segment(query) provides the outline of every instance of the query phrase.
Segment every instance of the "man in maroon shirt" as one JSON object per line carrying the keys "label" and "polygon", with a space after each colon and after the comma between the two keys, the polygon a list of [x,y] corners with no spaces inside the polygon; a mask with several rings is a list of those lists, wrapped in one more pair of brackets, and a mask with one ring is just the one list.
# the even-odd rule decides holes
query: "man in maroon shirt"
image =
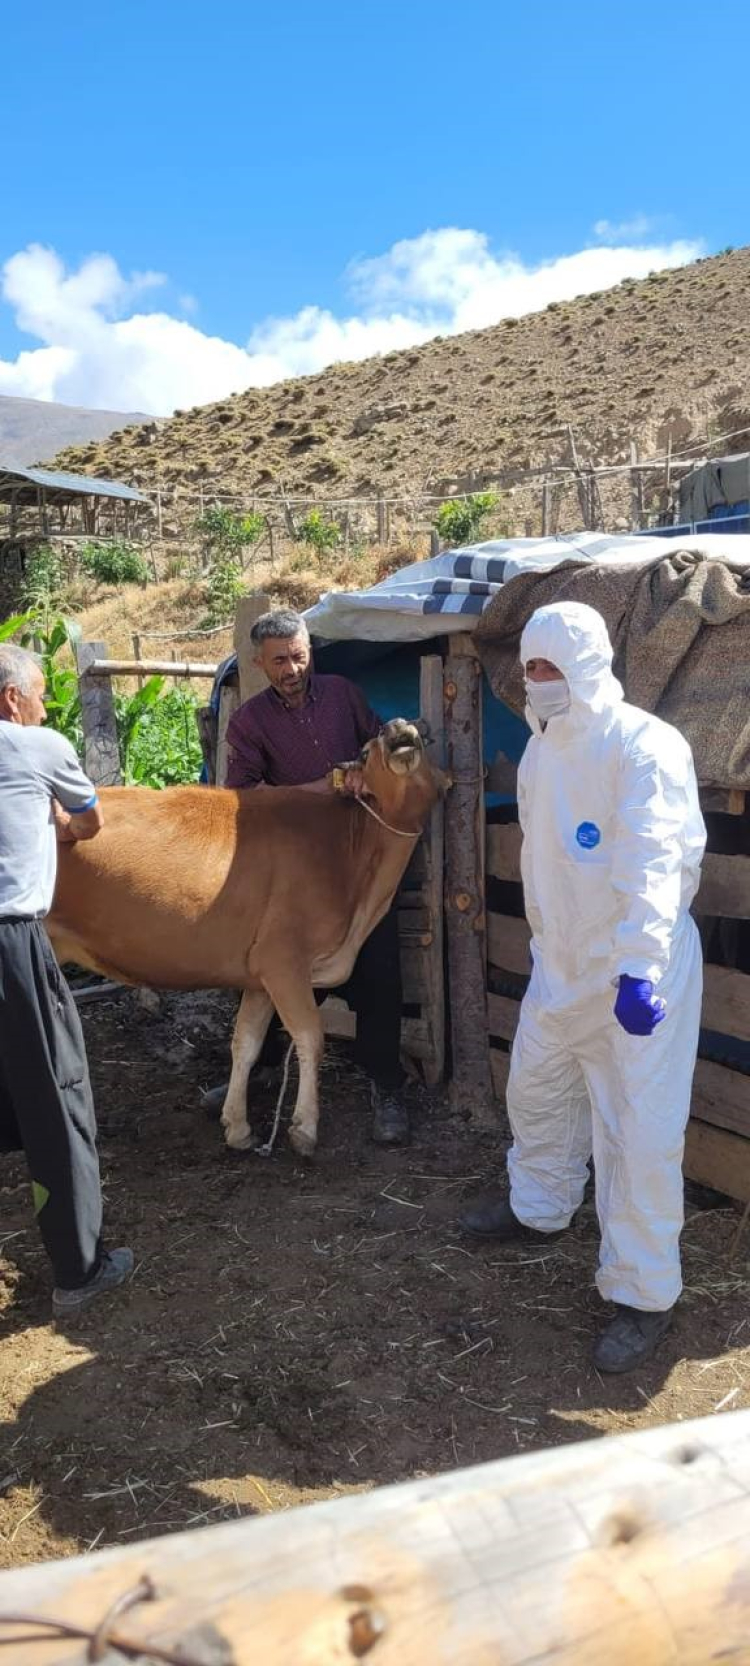
{"label": "man in maroon shirt", "polygon": [[[345,678],[314,673],[308,630],[300,614],[284,609],[262,615],[251,630],[257,660],[270,686],[244,703],[230,720],[227,737],[230,759],[226,785],[237,788],[296,786],[311,792],[330,792],[330,771],[339,763],[358,756],[364,743],[378,734],[383,725],[357,688]],[[344,992],[357,1013],[355,1056],[370,1080],[373,1115],[372,1138],[379,1144],[403,1144],[409,1137],[408,1116],[400,1095],[403,1079],[400,1055],[402,996],[397,917],[395,904],[365,942]],[[275,1022],[260,1063],[278,1058],[278,1026]]]}

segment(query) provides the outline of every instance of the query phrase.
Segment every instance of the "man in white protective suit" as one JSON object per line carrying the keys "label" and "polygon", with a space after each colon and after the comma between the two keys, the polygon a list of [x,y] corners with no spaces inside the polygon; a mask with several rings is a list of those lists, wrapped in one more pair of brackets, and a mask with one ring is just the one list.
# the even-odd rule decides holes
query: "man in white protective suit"
{"label": "man in white protective suit", "polygon": [[518,790],[525,906],[532,933],[533,970],[512,1052],[507,1098],[513,1141],[509,1156],[510,1200],[479,1200],[461,1219],[473,1235],[504,1241],[565,1230],[582,1201],[592,1153],[601,1241],[597,1289],[617,1310],[594,1347],[594,1364],[606,1372],[626,1372],[649,1358],[668,1329],[681,1287],[679,1240],[683,1219],[682,1154],[698,1040],[702,990],[701,940],[688,910],[698,885],[705,835],[690,747],[674,727],[624,702],[622,688],[612,674],[612,647],[601,615],[585,604],[563,603],[537,609],[523,631],[521,646],[532,735],[520,766]]}

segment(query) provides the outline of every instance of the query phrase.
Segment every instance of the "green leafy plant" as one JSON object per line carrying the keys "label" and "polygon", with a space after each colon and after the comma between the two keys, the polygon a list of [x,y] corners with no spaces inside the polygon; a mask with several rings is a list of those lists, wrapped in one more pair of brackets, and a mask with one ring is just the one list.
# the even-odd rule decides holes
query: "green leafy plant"
{"label": "green leafy plant", "polygon": [[50,544],[39,544],[30,551],[26,559],[22,593],[24,602],[28,608],[48,612],[59,605],[65,582],[64,566],[61,553]]}
{"label": "green leafy plant", "polygon": [[337,547],[341,541],[341,530],[337,522],[326,518],[319,509],[311,509],[299,526],[297,533],[298,540],[316,551],[319,556]]}
{"label": "green leafy plant", "polygon": [[206,585],[208,612],[201,622],[202,628],[209,629],[230,622],[235,612],[237,603],[245,588],[241,567],[235,560],[223,559],[215,562],[208,575]]}
{"label": "green leafy plant", "polygon": [[205,556],[204,565],[207,570],[207,595],[209,610],[203,624],[207,629],[228,622],[244,589],[241,560],[243,550],[258,543],[267,529],[266,517],[257,512],[239,516],[227,508],[210,507],[194,524],[203,539]]}
{"label": "green leafy plant", "polygon": [[151,677],[135,695],[117,696],[115,702],[123,777],[127,785],[137,784],[158,788],[198,780],[203,761],[196,719],[197,697],[183,689],[172,689],[164,693],[164,677]]}
{"label": "green leafy plant", "polygon": [[80,695],[77,673],[72,667],[59,663],[58,657],[66,647],[73,649],[81,636],[80,626],[61,617],[51,621],[43,630],[37,623],[34,636],[34,643],[41,660],[42,669],[45,677],[47,718],[50,725],[66,736],[76,750],[81,750],[83,742]]}
{"label": "green leafy plant", "polygon": [[149,579],[149,571],[147,563],[141,552],[126,542],[115,541],[107,544],[92,542],[83,545],[80,552],[80,567],[100,584],[117,585],[128,583],[147,584]]}
{"label": "green leafy plant", "polygon": [[11,616],[0,623],[0,642],[9,641],[33,620],[34,615],[30,611],[25,613]]}
{"label": "green leafy plant", "polygon": [[232,557],[237,558],[243,550],[260,542],[267,530],[267,519],[261,512],[254,512],[239,516],[229,509],[215,506],[207,509],[195,522],[195,529],[202,537],[209,559],[215,559],[219,555],[226,559]]}
{"label": "green leafy plant", "polygon": [[447,501],[438,508],[434,523],[440,538],[452,547],[463,545],[475,540],[486,517],[498,506],[499,496],[492,492],[469,494],[466,498]]}

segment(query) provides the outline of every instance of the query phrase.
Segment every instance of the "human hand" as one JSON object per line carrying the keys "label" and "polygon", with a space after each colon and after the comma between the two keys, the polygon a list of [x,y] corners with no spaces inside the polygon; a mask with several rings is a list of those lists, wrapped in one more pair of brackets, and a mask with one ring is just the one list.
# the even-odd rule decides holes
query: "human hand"
{"label": "human hand", "polygon": [[666,1017],[666,1002],[653,993],[653,985],[650,981],[633,978],[623,973],[619,979],[619,986],[614,1008],[614,1015],[621,1026],[628,1034],[636,1036],[650,1036],[656,1027]]}
{"label": "human hand", "polygon": [[75,843],[75,836],[72,830],[72,817],[67,813],[56,799],[52,799],[51,803],[52,813],[56,836],[58,843]]}
{"label": "human hand", "polygon": [[358,798],[364,795],[365,787],[364,771],[360,763],[345,763],[334,768],[328,780],[332,791],[341,796],[348,796]]}

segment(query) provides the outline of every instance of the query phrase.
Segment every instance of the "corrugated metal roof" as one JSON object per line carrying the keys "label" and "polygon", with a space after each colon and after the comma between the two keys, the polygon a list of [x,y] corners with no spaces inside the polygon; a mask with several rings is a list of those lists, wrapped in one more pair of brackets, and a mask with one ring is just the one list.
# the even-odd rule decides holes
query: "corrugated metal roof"
{"label": "corrugated metal roof", "polygon": [[121,483],[101,479],[39,469],[29,469],[10,464],[4,465],[0,459],[0,490],[9,478],[52,490],[67,492],[76,495],[91,495],[146,503],[150,500],[143,493]]}

